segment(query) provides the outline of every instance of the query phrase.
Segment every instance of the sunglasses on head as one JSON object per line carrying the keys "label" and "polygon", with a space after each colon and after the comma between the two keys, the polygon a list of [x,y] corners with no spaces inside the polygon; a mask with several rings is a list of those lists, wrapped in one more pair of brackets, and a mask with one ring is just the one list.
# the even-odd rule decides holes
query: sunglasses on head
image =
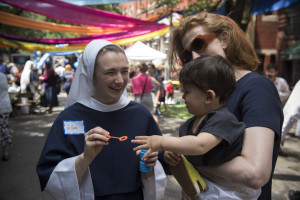
{"label": "sunglasses on head", "polygon": [[179,57],[183,65],[193,60],[193,56],[192,53],[193,51],[199,54],[203,52],[204,52],[208,45],[210,43],[215,39],[217,35],[214,33],[209,33],[207,34],[201,35],[197,35],[192,41],[189,47],[184,49],[181,53]]}

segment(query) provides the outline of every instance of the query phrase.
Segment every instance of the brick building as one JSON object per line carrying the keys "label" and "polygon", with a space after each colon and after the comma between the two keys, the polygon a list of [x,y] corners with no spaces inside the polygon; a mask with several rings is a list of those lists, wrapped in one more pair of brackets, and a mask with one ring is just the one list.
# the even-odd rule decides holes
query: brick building
{"label": "brick building", "polygon": [[271,63],[277,63],[279,70],[279,76],[285,78],[292,87],[300,78],[300,57],[295,55],[288,56],[284,57],[282,55],[287,49],[295,44],[300,38],[300,6],[296,6],[291,8],[283,9],[269,13],[260,14],[255,16],[255,29],[254,46],[258,55],[262,62],[261,66],[259,67],[259,71],[261,72],[265,71],[266,66]]}

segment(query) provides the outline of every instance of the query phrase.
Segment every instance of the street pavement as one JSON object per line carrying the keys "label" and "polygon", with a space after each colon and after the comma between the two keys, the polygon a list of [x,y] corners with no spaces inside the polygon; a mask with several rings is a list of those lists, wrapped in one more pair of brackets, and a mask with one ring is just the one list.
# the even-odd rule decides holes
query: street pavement
{"label": "street pavement", "polygon": [[[35,169],[36,165],[50,129],[59,112],[63,110],[66,97],[65,92],[59,95],[60,106],[54,108],[53,114],[42,114],[42,113],[26,115],[21,114],[10,119],[9,124],[13,138],[13,143],[10,149],[10,160],[7,162],[0,160],[0,200],[52,200],[51,196],[44,192],[40,192],[39,181]],[[300,138],[293,137],[294,127],[291,131],[292,134],[287,134],[285,145],[283,149],[289,157],[279,157],[277,163],[273,180],[273,188],[272,190],[273,200],[283,200],[289,190],[300,190]],[[180,125],[184,120],[175,118],[159,117],[159,125],[163,134],[178,136],[178,129]],[[173,176],[168,176],[168,181],[167,186],[163,200],[179,200],[181,192],[180,186],[176,181]],[[175,91],[175,98],[179,99],[181,95],[179,91]]]}

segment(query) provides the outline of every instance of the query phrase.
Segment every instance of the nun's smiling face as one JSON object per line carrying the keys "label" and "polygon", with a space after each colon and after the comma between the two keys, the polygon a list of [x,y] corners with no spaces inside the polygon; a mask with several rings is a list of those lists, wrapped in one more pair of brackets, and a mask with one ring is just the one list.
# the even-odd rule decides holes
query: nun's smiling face
{"label": "nun's smiling face", "polygon": [[127,86],[129,78],[129,69],[128,62],[126,57],[123,53],[115,52],[106,52],[105,54],[98,56],[96,61],[94,75],[94,81],[93,79],[94,87],[94,93],[93,97],[97,100],[104,104],[109,104],[107,105],[113,104],[118,102],[120,98]]}

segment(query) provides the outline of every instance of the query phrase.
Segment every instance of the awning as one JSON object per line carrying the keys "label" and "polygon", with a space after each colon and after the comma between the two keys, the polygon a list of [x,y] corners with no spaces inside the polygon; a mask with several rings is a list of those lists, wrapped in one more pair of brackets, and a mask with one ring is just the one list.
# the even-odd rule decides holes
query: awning
{"label": "awning", "polygon": [[287,49],[286,50],[281,52],[280,55],[281,59],[284,60],[289,60],[300,59],[300,40],[298,40],[295,44],[291,46]]}
{"label": "awning", "polygon": [[300,5],[300,1],[298,0],[253,0],[252,8],[251,11],[251,15],[256,15],[268,12],[270,12],[278,10],[285,8],[289,8],[295,6]]}
{"label": "awning", "polygon": [[147,45],[139,41],[134,44],[126,49],[125,48],[125,53],[128,59],[131,60],[137,60],[141,61],[152,60],[163,60],[167,58],[167,54],[161,52],[155,49],[154,49]]}

